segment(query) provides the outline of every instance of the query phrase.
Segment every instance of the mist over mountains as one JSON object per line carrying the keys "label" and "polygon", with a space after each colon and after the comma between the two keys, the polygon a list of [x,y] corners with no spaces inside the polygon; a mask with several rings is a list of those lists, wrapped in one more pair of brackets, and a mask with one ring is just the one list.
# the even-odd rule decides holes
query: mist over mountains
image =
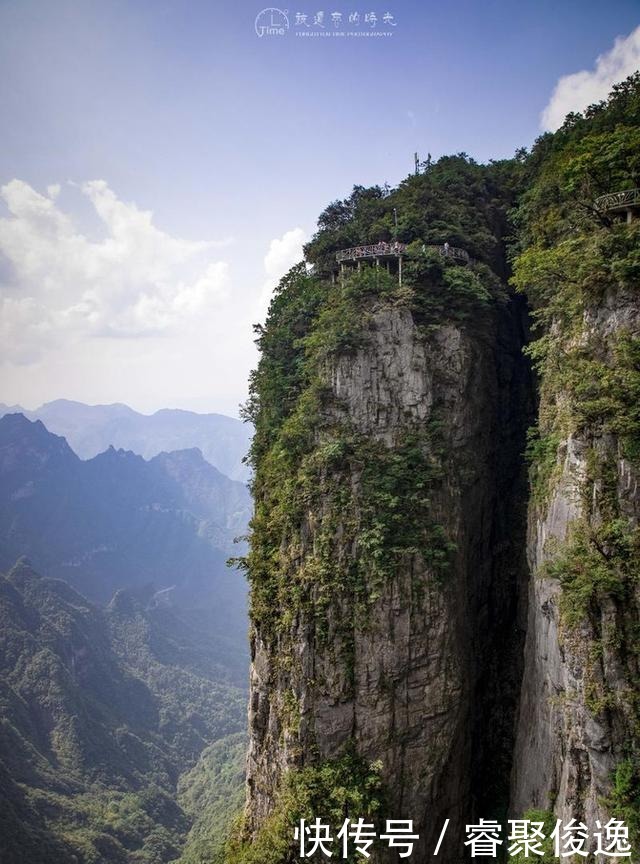
{"label": "mist over mountains", "polygon": [[226,628],[244,627],[245,592],[242,578],[226,566],[226,559],[237,550],[232,540],[244,530],[251,510],[247,486],[230,479],[211,466],[197,449],[161,454],[148,461],[129,451],[110,449],[87,461],[80,460],[64,439],[49,432],[40,421],[32,422],[19,413],[0,417],[0,568],[7,570],[21,555],[28,555],[39,572],[65,580],[94,602],[107,603],[115,591],[122,588],[171,593],[171,600],[184,607],[222,609],[219,626]]}
{"label": "mist over mountains", "polygon": [[[89,459],[81,459],[64,438],[49,431],[41,420],[10,412],[0,418],[0,860],[5,864],[67,864],[160,864],[177,858],[183,850],[210,848],[210,829],[229,808],[239,805],[242,787],[248,664],[245,578],[227,566],[227,558],[244,550],[234,539],[245,532],[251,509],[248,486],[221,473],[196,446],[144,456],[112,446]],[[238,441],[229,449],[209,439],[208,453],[218,452],[240,471]],[[76,418],[76,441],[93,433]],[[114,435],[115,423],[102,429],[107,440]],[[215,793],[209,789],[211,776],[217,777]],[[152,444],[137,439],[150,453]]]}
{"label": "mist over mountains", "polygon": [[232,479],[246,480],[249,472],[241,462],[248,450],[252,431],[249,425],[237,419],[219,414],[203,414],[177,409],[162,409],[151,415],[142,414],[123,404],[91,405],[64,399],[59,399],[46,403],[31,412],[18,405],[10,406],[0,403],[0,416],[9,413],[21,413],[30,420],[41,420],[50,432],[64,437],[78,456],[83,459],[89,459],[111,447],[129,450],[148,459],[164,451],[199,448],[206,460]]}

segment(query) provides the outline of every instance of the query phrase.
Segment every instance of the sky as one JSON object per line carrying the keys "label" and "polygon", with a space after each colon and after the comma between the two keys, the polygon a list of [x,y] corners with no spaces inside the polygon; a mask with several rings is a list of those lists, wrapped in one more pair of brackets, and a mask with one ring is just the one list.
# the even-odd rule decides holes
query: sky
{"label": "sky", "polygon": [[330,201],[347,196],[354,184],[397,184],[413,169],[413,157],[464,151],[480,161],[508,157],[547,129],[556,129],[568,111],[583,109],[640,66],[640,5],[637,0],[473,0],[381,2],[301,3],[261,15],[264,2],[193,0],[0,0],[0,401],[30,408],[59,397],[94,403],[124,402],[145,413],[169,406],[237,415],[256,359],[252,324],[263,319],[274,284],[302,255],[302,244],[314,233],[317,216]]}

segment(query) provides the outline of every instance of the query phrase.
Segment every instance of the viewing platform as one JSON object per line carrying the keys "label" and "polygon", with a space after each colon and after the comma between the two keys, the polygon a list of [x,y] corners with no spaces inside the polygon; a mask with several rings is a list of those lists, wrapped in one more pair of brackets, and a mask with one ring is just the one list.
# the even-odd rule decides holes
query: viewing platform
{"label": "viewing platform", "polygon": [[355,261],[368,258],[374,259],[390,258],[388,257],[397,258],[406,252],[406,244],[398,242],[380,242],[375,244],[358,246],[342,250],[336,253],[336,260],[340,263]]}
{"label": "viewing platform", "polygon": [[595,205],[598,210],[602,212],[612,212],[622,214],[626,214],[626,222],[630,224],[640,213],[640,189],[632,189],[619,192],[609,193],[599,197],[595,201]]}
{"label": "viewing platform", "polygon": [[[339,264],[341,275],[344,271],[344,265],[355,263],[360,270],[361,261],[373,261],[377,267],[384,262],[389,273],[391,261],[397,261],[397,268],[399,283],[402,284],[402,263],[407,251],[407,244],[396,241],[389,242],[382,241],[374,244],[363,245],[341,250],[336,253],[336,260]],[[457,263],[468,265],[471,261],[469,254],[463,249],[445,244],[439,245],[431,244],[422,246],[422,252],[436,252],[444,258],[448,258]]]}
{"label": "viewing platform", "polygon": [[[342,250],[336,253],[336,259],[338,263],[357,261],[364,259],[371,259],[398,258],[406,254],[407,244],[395,242],[381,242],[374,244],[358,246]],[[470,262],[470,257],[465,250],[445,244],[439,245],[423,245],[422,252],[435,251],[444,257],[449,257],[455,260],[466,264]]]}

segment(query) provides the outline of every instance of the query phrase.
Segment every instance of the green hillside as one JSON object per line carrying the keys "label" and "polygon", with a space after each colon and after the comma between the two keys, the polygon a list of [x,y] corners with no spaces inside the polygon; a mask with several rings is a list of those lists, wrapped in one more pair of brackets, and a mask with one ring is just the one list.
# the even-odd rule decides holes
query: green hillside
{"label": "green hillside", "polygon": [[105,612],[95,607],[62,582],[38,576],[24,560],[0,579],[0,694],[1,708],[0,769],[3,823],[0,844],[3,864],[28,861],[45,864],[121,862],[168,862],[178,856],[193,818],[175,800],[179,778],[194,765],[206,744],[244,728],[246,693],[222,667],[213,643],[168,611],[150,613],[123,591]]}

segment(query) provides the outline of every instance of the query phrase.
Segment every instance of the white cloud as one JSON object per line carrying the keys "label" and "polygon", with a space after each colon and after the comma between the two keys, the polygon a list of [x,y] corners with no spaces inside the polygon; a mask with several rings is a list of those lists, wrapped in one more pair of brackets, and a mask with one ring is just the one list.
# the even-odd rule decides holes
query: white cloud
{"label": "white cloud", "polygon": [[597,58],[595,68],[590,71],[584,70],[561,77],[555,87],[550,100],[541,115],[541,128],[546,131],[554,131],[560,127],[568,113],[582,111],[590,105],[606,98],[613,84],[620,82],[640,68],[640,25],[626,37],[618,37],[610,50]]}
{"label": "white cloud", "polygon": [[159,228],[151,214],[119,198],[103,180],[80,185],[69,182],[42,192],[16,179],[0,190],[0,400],[32,407],[60,396],[90,403],[125,402],[145,412],[168,406],[235,413],[246,396],[248,373],[257,361],[252,325],[263,318],[274,287],[288,269],[303,258],[304,231],[297,227],[273,239],[263,234],[223,252],[230,240],[199,242],[185,240]]}
{"label": "white cloud", "polygon": [[307,239],[303,228],[297,227],[286,232],[279,238],[272,239],[264,259],[264,267],[267,278],[263,285],[262,291],[259,299],[257,312],[260,320],[264,320],[274,289],[282,277],[293,266],[304,259],[303,246]]}
{"label": "white cloud", "polygon": [[281,238],[274,238],[271,242],[267,253],[264,259],[264,267],[268,276],[279,280],[287,271],[292,266],[302,260],[303,256],[302,246],[306,241],[305,231],[298,227],[284,233]]}
{"label": "white cloud", "polygon": [[76,227],[74,220],[57,205],[61,186],[52,184],[44,196],[21,180],[13,180],[0,189],[0,195],[10,214],[0,220],[0,268],[0,329],[2,358],[14,363],[32,363],[48,349],[79,338],[147,336],[172,333],[212,313],[226,297],[229,283],[228,263],[213,258],[215,242],[178,239],[154,226],[152,212],[138,209],[135,204],[122,202],[102,179],[78,187],[91,204],[102,225],[105,236],[94,241]]}

